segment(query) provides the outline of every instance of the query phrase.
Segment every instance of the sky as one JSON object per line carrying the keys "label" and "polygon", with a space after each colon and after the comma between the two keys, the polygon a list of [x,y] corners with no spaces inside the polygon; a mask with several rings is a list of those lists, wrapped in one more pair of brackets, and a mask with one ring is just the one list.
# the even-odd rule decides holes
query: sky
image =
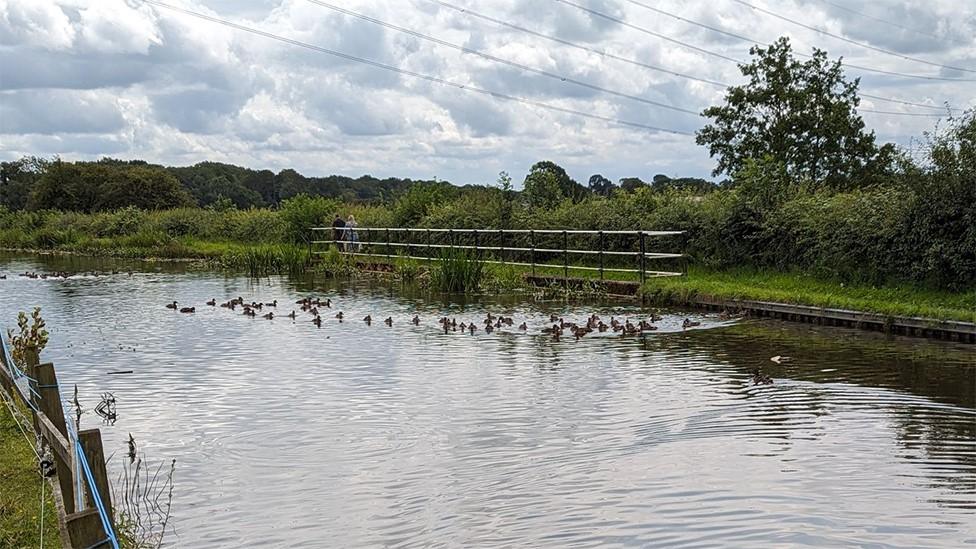
{"label": "sky", "polygon": [[[734,60],[747,59],[750,43],[649,9],[659,10],[763,43],[788,35],[798,52],[809,53],[814,45],[865,70],[847,67],[848,77],[860,77],[862,93],[936,107],[976,107],[976,2],[952,0],[747,0],[749,4],[835,35],[830,36],[766,14],[736,0],[287,0],[166,0],[167,4],[312,46],[291,44],[136,0],[0,0],[0,160],[32,155],[78,160],[111,157],[182,166],[209,160],[277,171],[289,167],[311,177],[335,174],[448,180],[457,184],[494,182],[503,169],[518,183],[536,160],[554,160],[581,182],[597,172],[613,180],[656,175],[709,177],[715,163],[691,135],[707,121],[694,113],[723,100],[724,85],[744,82]],[[861,109],[903,114],[861,113],[880,140],[909,145],[911,138],[933,129],[944,110],[864,98]],[[366,64],[361,59],[401,69],[401,73]],[[472,88],[521,99],[525,102],[475,92]],[[403,28],[402,32],[340,10]],[[945,80],[886,75],[880,70]]]}

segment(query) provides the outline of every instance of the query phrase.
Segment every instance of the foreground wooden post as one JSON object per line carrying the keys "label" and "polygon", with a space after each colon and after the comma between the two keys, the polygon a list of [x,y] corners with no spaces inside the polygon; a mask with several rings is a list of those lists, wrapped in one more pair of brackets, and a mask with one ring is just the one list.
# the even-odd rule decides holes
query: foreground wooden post
{"label": "foreground wooden post", "polygon": [[[38,431],[45,434],[45,439],[53,451],[54,461],[65,510],[69,514],[75,512],[75,504],[72,462],[73,450],[67,433],[66,424],[55,372],[53,364],[47,363],[36,366],[33,370],[33,376],[36,380],[36,390],[40,396],[34,395],[37,408],[47,419],[51,425],[46,425],[44,419],[39,417],[37,422],[39,427]],[[57,433],[47,433],[51,426]],[[63,444],[68,447],[59,448]]]}
{"label": "foreground wooden post", "polygon": [[[99,494],[102,505],[114,530],[114,522],[110,488],[105,463],[103,447],[99,429],[91,429],[78,432],[78,439],[90,468],[93,480]],[[95,507],[94,496],[89,489],[87,493],[87,502],[91,507]]]}
{"label": "foreground wooden post", "polygon": [[99,515],[97,509],[88,509],[83,511],[66,515],[66,521],[69,540],[63,540],[68,548],[85,549],[91,548],[102,549],[110,546]]}

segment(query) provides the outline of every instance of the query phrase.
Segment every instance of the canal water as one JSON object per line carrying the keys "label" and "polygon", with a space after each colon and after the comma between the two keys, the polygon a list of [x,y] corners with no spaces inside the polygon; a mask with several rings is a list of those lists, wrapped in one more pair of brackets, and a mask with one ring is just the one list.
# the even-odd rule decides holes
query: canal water
{"label": "canal water", "polygon": [[[424,295],[379,284],[225,276],[176,265],[5,255],[0,258],[0,324],[13,328],[17,312],[40,305],[52,336],[42,359],[54,362],[64,391],[76,384],[85,413],[82,428],[101,427],[113,478],[121,471],[130,433],[153,466],[177,459],[170,547],[448,547],[782,546],[962,547],[976,543],[976,352],[970,347],[766,320],[722,321],[713,316],[666,310],[659,330],[641,338],[600,333],[556,342],[540,332],[552,314],[581,323],[591,314],[635,321],[650,314],[632,302],[575,302],[531,296],[462,298]],[[443,316],[480,324],[487,313],[510,315],[516,324],[488,334],[444,333],[436,321]],[[204,302],[234,298],[278,303],[276,319],[251,318]],[[319,328],[300,310],[295,321],[284,317],[301,296],[333,300]],[[116,395],[118,420],[107,426],[91,412],[105,391]],[[80,274],[67,278],[28,279],[16,273],[63,271]],[[163,306],[174,300],[197,311],[183,315]],[[770,385],[753,384],[755,369],[773,378]],[[697,329],[682,330],[683,319],[703,322]]]}

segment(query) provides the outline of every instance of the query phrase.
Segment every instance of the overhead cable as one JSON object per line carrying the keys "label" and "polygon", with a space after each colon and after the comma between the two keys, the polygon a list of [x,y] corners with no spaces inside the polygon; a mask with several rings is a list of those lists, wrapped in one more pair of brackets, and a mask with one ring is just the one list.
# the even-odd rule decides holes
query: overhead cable
{"label": "overhead cable", "polygon": [[142,0],[144,3],[222,25],[277,41],[304,48],[381,69],[451,87],[497,98],[521,103],[553,111],[615,124],[684,136],[694,136],[691,132],[660,127],[627,120],[613,118],[558,106],[455,82],[390,65],[282,36],[265,31],[155,0]]}

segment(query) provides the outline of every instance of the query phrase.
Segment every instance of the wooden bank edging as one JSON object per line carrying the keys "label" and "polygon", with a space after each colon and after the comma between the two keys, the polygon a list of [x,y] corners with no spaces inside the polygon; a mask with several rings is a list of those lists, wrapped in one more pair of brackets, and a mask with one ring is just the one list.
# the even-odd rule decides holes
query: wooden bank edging
{"label": "wooden bank edging", "polygon": [[948,320],[941,320],[915,317],[893,316],[851,310],[737,299],[723,299],[706,296],[695,296],[690,299],[693,305],[712,310],[728,310],[748,312],[750,315],[761,316],[826,325],[850,327],[917,337],[923,337],[971,343],[976,343],[976,323]]}
{"label": "wooden bank edging", "polygon": [[[772,302],[737,299],[727,299],[701,295],[695,295],[673,302],[677,305],[683,305],[713,310],[724,310],[747,313],[753,316],[766,317],[824,325],[839,326],[878,331],[902,335],[955,341],[972,344],[976,343],[976,323],[961,321],[887,315],[842,309]],[[640,285],[636,282],[614,281],[601,281],[607,292],[612,295],[635,296],[639,294]],[[585,279],[567,279],[551,276],[525,276],[526,280],[534,285],[548,286],[554,284],[563,284],[579,287],[594,281]]]}

